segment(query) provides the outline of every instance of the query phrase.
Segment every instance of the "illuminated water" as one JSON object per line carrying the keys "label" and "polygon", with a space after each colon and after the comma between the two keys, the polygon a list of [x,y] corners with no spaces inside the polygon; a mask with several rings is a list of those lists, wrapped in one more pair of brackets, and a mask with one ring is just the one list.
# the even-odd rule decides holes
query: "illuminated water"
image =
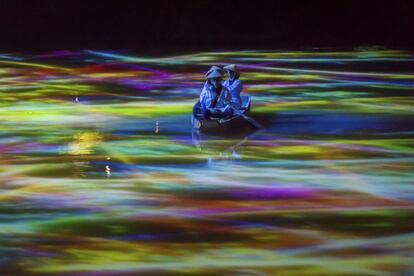
{"label": "illuminated water", "polygon": [[[321,50],[292,52],[280,51],[210,52],[164,58],[139,57],[139,53],[86,51],[76,52],[56,52],[43,55],[0,54],[0,275],[7,275],[262,275],[409,275],[414,273],[414,53],[374,48],[350,51]],[[249,129],[227,135],[192,135],[189,114],[202,86],[204,73],[211,64],[238,63],[246,92],[253,96],[252,115],[266,127],[258,132]]]}

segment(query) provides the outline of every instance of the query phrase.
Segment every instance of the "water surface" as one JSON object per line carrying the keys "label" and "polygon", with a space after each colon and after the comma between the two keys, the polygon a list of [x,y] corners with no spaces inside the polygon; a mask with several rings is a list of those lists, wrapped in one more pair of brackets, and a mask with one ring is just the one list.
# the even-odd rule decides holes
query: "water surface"
{"label": "water surface", "polygon": [[[0,56],[0,270],[2,275],[374,275],[408,275],[414,273],[414,128],[414,54],[409,52],[377,48],[363,48],[350,51],[319,49],[308,51],[274,51],[206,52],[159,58],[126,51],[58,51],[44,54],[4,53]],[[246,129],[230,133],[200,134],[191,133],[190,112],[204,82],[204,74],[212,64],[224,65],[229,63],[239,64],[245,92],[253,97],[252,116],[264,126],[262,130]]]}

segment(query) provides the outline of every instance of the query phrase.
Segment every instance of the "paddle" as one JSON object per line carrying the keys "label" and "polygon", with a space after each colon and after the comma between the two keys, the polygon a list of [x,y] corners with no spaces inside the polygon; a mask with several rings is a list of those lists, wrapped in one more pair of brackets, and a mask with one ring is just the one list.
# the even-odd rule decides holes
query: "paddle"
{"label": "paddle", "polygon": [[[253,126],[258,129],[263,128],[263,126],[251,117],[246,115],[243,113],[239,114],[248,122]],[[234,108],[233,106],[233,110],[237,110]]]}
{"label": "paddle", "polygon": [[234,113],[239,115],[241,116],[249,123],[254,127],[258,129],[264,128],[263,127],[263,126],[251,117],[248,116],[243,113],[239,113],[237,109],[230,104],[232,103],[227,103],[232,109]]}

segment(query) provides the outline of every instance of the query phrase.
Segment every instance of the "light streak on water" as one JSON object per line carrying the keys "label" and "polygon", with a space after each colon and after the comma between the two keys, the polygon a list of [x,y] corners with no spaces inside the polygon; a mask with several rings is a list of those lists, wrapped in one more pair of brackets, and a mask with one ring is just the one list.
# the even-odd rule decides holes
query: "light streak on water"
{"label": "light streak on water", "polygon": [[[149,57],[126,51],[60,51],[37,55],[0,53],[0,275],[13,275],[204,275],[409,275],[413,273],[414,236],[414,54],[409,52],[377,48],[362,48],[351,51],[322,50],[302,51],[274,51],[206,52],[166,57]],[[259,131],[245,130],[227,135],[193,135],[190,125],[190,112],[204,82],[204,72],[213,64],[223,65],[236,62],[240,67],[245,89],[253,98],[252,114],[266,128]]]}

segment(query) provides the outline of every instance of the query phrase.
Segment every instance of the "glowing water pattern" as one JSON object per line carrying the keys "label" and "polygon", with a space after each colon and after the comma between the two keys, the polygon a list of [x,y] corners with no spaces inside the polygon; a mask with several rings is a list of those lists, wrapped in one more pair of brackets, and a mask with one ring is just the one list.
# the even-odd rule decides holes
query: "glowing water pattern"
{"label": "glowing water pattern", "polygon": [[[4,53],[0,55],[0,177],[0,275],[316,275],[409,275],[414,273],[414,54],[407,52],[375,48],[350,51],[321,50],[292,52],[282,51],[207,52],[172,57],[150,58],[123,51],[63,51],[40,55]],[[227,135],[192,134],[189,114],[202,86],[204,73],[211,64],[238,63],[245,89],[253,98],[252,115],[265,126],[264,130]]]}

